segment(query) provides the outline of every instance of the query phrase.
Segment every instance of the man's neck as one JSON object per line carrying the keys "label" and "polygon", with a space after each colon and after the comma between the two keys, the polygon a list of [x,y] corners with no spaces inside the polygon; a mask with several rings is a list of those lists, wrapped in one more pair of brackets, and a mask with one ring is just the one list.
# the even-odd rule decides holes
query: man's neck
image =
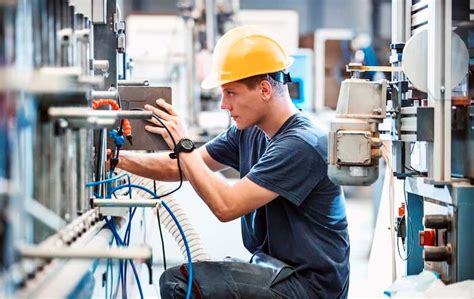
{"label": "man's neck", "polygon": [[274,136],[282,126],[290,117],[298,112],[298,109],[294,106],[289,97],[286,100],[273,106],[267,115],[261,123],[256,125],[270,138]]}

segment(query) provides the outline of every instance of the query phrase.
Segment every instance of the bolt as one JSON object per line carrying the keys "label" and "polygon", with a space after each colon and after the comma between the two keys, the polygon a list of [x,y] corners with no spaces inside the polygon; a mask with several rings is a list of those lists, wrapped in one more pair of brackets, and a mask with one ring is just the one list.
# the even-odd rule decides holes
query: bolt
{"label": "bolt", "polygon": [[441,93],[445,93],[445,87],[443,86],[442,85],[440,89]]}

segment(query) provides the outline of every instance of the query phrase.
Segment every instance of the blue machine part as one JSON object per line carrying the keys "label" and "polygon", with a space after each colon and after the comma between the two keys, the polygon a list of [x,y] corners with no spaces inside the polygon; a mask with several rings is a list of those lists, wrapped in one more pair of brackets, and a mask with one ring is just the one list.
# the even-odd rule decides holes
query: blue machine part
{"label": "blue machine part", "polygon": [[457,229],[457,274],[456,272],[457,281],[461,281],[474,279],[474,259],[472,259],[472,254],[474,251],[474,233],[471,231],[474,226],[474,204],[473,200],[474,196],[474,188],[471,184],[467,186],[461,186],[457,188],[454,188],[454,192],[457,204],[457,221],[456,225]]}
{"label": "blue machine part", "polygon": [[288,85],[291,99],[298,108],[303,110],[310,111],[313,109],[313,87],[314,83],[313,70],[313,51],[310,49],[299,49],[297,52],[291,55],[295,60],[292,66],[290,66],[289,71],[293,82]]}
{"label": "blue machine part", "polygon": [[125,139],[123,135],[119,135],[118,131],[115,129],[114,129],[109,132],[109,136],[113,139],[116,146],[121,146],[125,143]]}
{"label": "blue machine part", "polygon": [[410,253],[407,259],[407,264],[406,275],[414,275],[418,274],[422,272],[424,268],[423,251],[423,247],[419,245],[418,238],[418,232],[423,230],[423,224],[422,220],[424,215],[424,208],[423,204],[424,200],[422,196],[413,193],[407,192],[407,206],[408,214],[407,237],[407,249]]}

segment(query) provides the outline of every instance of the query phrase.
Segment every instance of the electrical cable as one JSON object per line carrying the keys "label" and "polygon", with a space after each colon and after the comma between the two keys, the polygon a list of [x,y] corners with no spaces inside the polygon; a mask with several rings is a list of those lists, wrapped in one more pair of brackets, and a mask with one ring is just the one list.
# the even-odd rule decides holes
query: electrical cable
{"label": "electrical cable", "polygon": [[111,177],[107,179],[99,181],[90,182],[86,183],[86,187],[91,187],[115,181],[121,178],[127,176],[129,180],[130,179],[130,175],[127,173],[123,173],[123,174],[113,177]]}
{"label": "electrical cable", "polygon": [[112,299],[113,297],[113,287],[114,283],[113,274],[113,261],[111,261],[110,274],[110,297],[108,298]]}
{"label": "electrical cable", "polygon": [[[121,269],[122,281],[122,297],[126,299],[126,284],[127,278],[128,260],[124,260],[123,263],[121,260],[121,266],[120,264]],[[136,209],[129,208],[129,219],[124,237],[124,241],[126,246],[129,246],[130,240],[131,229],[131,225]],[[132,199],[132,190],[130,186],[128,194],[130,199]],[[129,178],[128,184],[130,184],[130,180]],[[115,196],[114,192],[112,194]]]}
{"label": "electrical cable", "polygon": [[108,274],[110,265],[109,262],[110,264],[110,259],[107,259],[106,272],[104,273],[105,275],[105,294],[104,298],[108,298]]}
{"label": "electrical cable", "polygon": [[[124,241],[126,246],[129,246],[130,242],[131,230],[131,224],[137,208],[134,208],[133,211],[130,207],[129,212],[129,220],[126,231],[124,237]],[[125,260],[123,268],[123,274],[125,278],[125,285],[126,283],[126,279],[128,270],[127,261],[128,260]]]}
{"label": "electrical cable", "polygon": [[[124,243],[117,231],[116,232],[115,224],[111,221],[106,218],[104,219],[111,230],[115,238],[116,242],[120,244],[122,246],[124,246]],[[140,280],[134,264],[133,260],[130,260],[131,265],[132,267],[139,291],[141,299],[143,299],[144,298]]]}
{"label": "electrical cable", "polygon": [[[183,183],[183,177],[182,168],[181,168],[179,155],[176,156],[178,170],[179,178],[179,184],[176,188],[165,194],[160,195],[158,198],[164,197],[169,195],[175,192],[181,188]],[[166,130],[171,139],[173,144],[173,148],[176,148],[177,143],[167,126],[165,125],[159,116],[153,113],[152,117],[160,123],[162,127]],[[132,108],[131,111],[145,111],[144,109],[140,108]]]}
{"label": "electrical cable", "polygon": [[[111,190],[111,194],[112,193],[118,192],[117,191],[122,189],[132,187],[130,188],[135,188],[140,189],[146,192],[154,192],[142,186],[134,184],[127,184],[125,185],[121,185],[116,187]],[[158,199],[164,196],[165,195],[160,195],[153,199]]]}
{"label": "electrical cable", "polygon": [[[129,195],[131,192],[131,188],[137,188],[149,193],[152,194],[155,199],[158,199],[169,195],[175,192],[181,188],[183,183],[183,176],[179,155],[177,155],[177,164],[179,176],[179,184],[176,188],[169,192],[165,194],[159,196],[154,192],[148,189],[138,185],[131,184],[129,179],[128,185],[124,185],[113,188],[108,192],[109,196],[119,190],[126,187],[130,188]],[[192,289],[192,258],[190,252],[189,245],[186,239],[184,232],[177,219],[167,205],[162,201],[162,204],[168,212],[175,222],[179,230],[185,244],[186,251],[188,258],[189,277],[187,293],[186,298],[190,298]],[[156,114],[152,114],[152,117],[159,122],[169,135],[173,143],[174,148],[176,148],[177,143],[167,126],[163,122]],[[160,235],[162,243],[162,247],[164,262],[164,266],[166,271],[166,264],[164,247],[164,243],[162,235],[158,209],[157,209],[157,217],[158,223],[160,230]],[[144,109],[139,108],[129,109],[143,111]],[[126,266],[124,269],[124,275],[126,275]],[[134,274],[136,271],[132,263],[132,267],[134,270]],[[129,238],[130,233],[128,235],[128,242]],[[129,226],[131,222],[131,218],[129,224]],[[127,241],[126,237],[125,239],[126,243]],[[141,291],[141,286],[139,288]]]}
{"label": "electrical cable", "polygon": [[[127,277],[128,267],[128,262],[129,261],[125,260],[123,261],[122,270],[123,279],[122,286],[122,294],[126,294]],[[127,234],[131,234],[131,225],[136,208],[132,211],[131,207],[130,209],[129,207],[129,220],[125,234],[124,239],[127,239]],[[133,188],[129,187],[128,196],[129,194],[129,199],[132,199],[132,189]],[[129,246],[129,237],[127,241],[127,246]],[[129,178],[128,185],[129,183],[130,185],[131,181]],[[123,298],[126,298],[126,295],[122,295]]]}
{"label": "electrical cable", "polygon": [[[172,211],[164,201],[161,201],[161,205],[165,208],[176,224],[184,242],[188,259],[188,270],[189,274],[187,290],[186,295],[186,299],[188,299],[191,297],[192,287],[193,276],[192,259],[188,242],[185,234],[178,220]],[[131,187],[140,189],[152,195],[153,199],[159,198],[164,196],[159,196],[151,190],[142,186],[134,185]],[[127,185],[123,185],[115,188],[116,190],[123,189]]]}
{"label": "electrical cable", "polygon": [[193,275],[192,260],[189,245],[183,230],[177,219],[171,210],[166,204],[163,200],[161,204],[162,204],[168,212],[175,222],[181,234],[182,234],[183,240],[185,243],[187,253],[188,257],[188,273],[189,271],[188,284],[186,294],[186,299],[190,299],[192,293],[192,289]]}
{"label": "electrical cable", "polygon": [[[123,290],[124,283],[123,276],[124,278],[123,271],[123,267],[122,269],[123,261],[121,260],[119,260],[119,270],[120,268],[119,276],[122,281],[122,288]],[[114,239],[117,247],[122,246],[117,238],[115,238],[115,234],[113,239],[112,240],[112,244]],[[126,294],[126,292],[123,292],[122,297],[123,298],[124,298],[124,294]],[[118,285],[117,283],[117,287],[116,294],[118,291]],[[110,229],[110,225],[108,222],[109,227]],[[112,283],[112,287],[110,288],[113,288],[113,284]],[[113,227],[115,228],[115,224]],[[111,222],[113,223],[112,220]],[[126,259],[125,261],[127,261]],[[112,289],[111,290],[112,293]]]}
{"label": "electrical cable", "polygon": [[[159,230],[162,248],[163,264],[165,272],[167,270],[166,257],[165,251],[165,247],[162,230],[159,212],[158,208],[156,211],[157,217],[158,226]],[[157,191],[156,180],[153,180],[154,193],[157,194]]]}
{"label": "electrical cable", "polygon": [[[199,235],[191,224],[190,221],[178,200],[171,195],[164,199],[179,221],[188,239],[188,242],[194,245],[190,247],[193,261],[204,261],[211,259],[202,245]],[[163,228],[163,231],[168,230],[176,242],[179,249],[185,258],[187,257],[186,250],[181,235],[174,222],[167,212],[162,207],[158,209],[160,219],[160,223]],[[147,178],[132,175],[131,178],[132,183],[143,186],[151,190],[154,190],[154,180]],[[157,195],[163,194],[171,189],[156,181]],[[137,189],[137,195],[138,195],[144,198],[149,194]]]}

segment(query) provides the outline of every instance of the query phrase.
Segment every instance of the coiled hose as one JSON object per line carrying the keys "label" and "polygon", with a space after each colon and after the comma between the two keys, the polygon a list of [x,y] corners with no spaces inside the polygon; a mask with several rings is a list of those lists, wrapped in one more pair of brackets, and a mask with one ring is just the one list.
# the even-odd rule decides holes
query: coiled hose
{"label": "coiled hose", "polygon": [[[191,224],[180,204],[171,194],[160,199],[165,202],[174,214],[180,223],[185,234],[190,248],[192,261],[202,261],[211,260],[206,250],[203,246],[199,235]],[[161,205],[160,205],[157,211],[161,223],[172,236],[176,242],[182,254],[187,261],[186,249],[181,235],[176,225],[171,217]],[[153,180],[135,175],[131,175],[131,183],[134,184],[143,186],[148,189],[153,190],[154,188],[154,182]],[[170,191],[168,187],[156,181],[156,194],[159,196],[167,193]],[[137,190],[133,192],[143,198],[149,197],[149,194],[141,190]]]}

